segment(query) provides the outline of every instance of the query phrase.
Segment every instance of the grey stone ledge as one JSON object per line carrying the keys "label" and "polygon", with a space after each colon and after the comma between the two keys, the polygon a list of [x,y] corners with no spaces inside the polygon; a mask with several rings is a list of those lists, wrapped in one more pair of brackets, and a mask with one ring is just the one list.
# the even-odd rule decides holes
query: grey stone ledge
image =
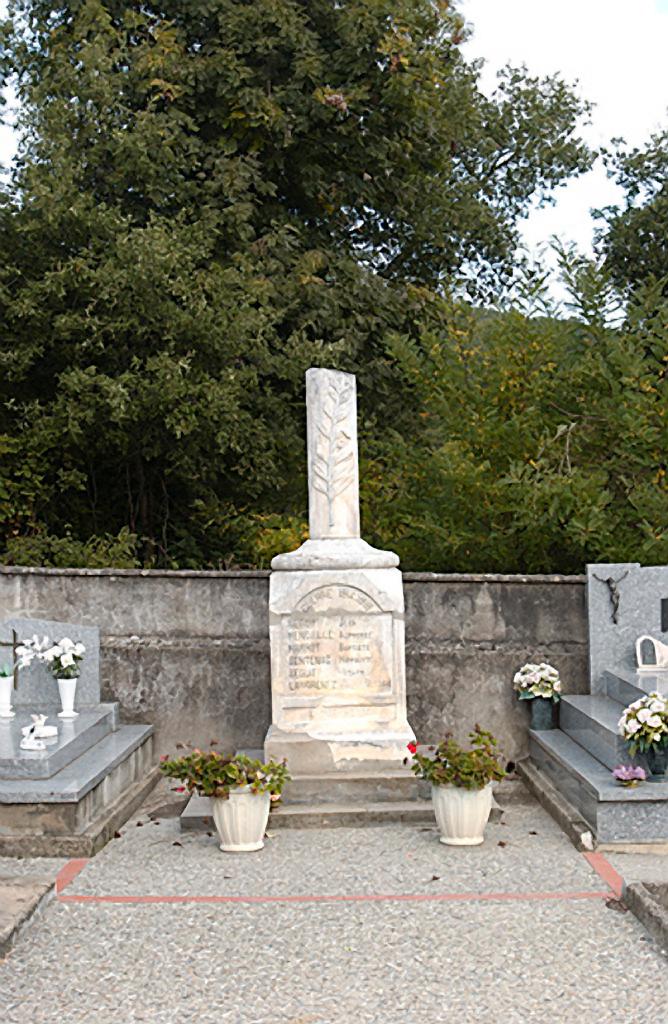
{"label": "grey stone ledge", "polygon": [[172,570],[103,568],[99,569],[79,568],[61,568],[22,566],[6,566],[0,565],[0,575],[17,575],[21,576],[38,575],[62,577],[67,576],[111,577],[172,578],[267,578],[271,575],[270,570]]}
{"label": "grey stone ledge", "polygon": [[[272,571],[261,569],[217,570],[189,570],[121,569],[52,568],[25,566],[0,566],[0,575],[14,575],[21,576],[38,575],[64,577],[68,576],[162,578],[201,578],[205,579],[226,578],[269,578]],[[534,574],[529,575],[517,574],[487,574],[403,572],[404,582],[427,582],[460,583],[464,584],[473,582],[518,584],[529,585],[555,584],[582,585],[586,583],[586,575]]]}
{"label": "grey stone ledge", "polygon": [[40,779],[0,780],[0,804],[63,803],[77,803],[107,775],[147,740],[153,733],[153,727],[149,725],[122,726],[118,731],[110,734],[60,771],[50,779]]}

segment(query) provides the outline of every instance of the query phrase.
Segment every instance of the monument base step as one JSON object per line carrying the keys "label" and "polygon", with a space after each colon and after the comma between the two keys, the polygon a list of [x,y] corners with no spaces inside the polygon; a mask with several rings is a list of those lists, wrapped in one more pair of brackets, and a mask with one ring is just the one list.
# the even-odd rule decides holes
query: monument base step
{"label": "monument base step", "polygon": [[[435,822],[431,800],[393,800],[372,802],[321,803],[281,804],[272,808],[267,827],[269,831],[275,828],[301,828],[350,827],[403,822]],[[181,829],[191,831],[215,831],[209,798],[193,794],[180,817]]]}
{"label": "monument base step", "polygon": [[100,848],[135,809],[160,776],[158,769],[153,767],[153,730],[151,726],[124,726],[109,735],[49,779],[0,780],[0,855],[17,856],[86,856]]}
{"label": "monument base step", "polygon": [[382,803],[408,801],[420,798],[430,800],[430,788],[428,783],[418,779],[407,769],[387,772],[333,772],[316,775],[295,775],[282,792],[282,806],[313,804]]}
{"label": "monument base step", "polygon": [[[281,803],[272,808],[269,819],[268,830],[276,828],[299,828],[352,827],[402,823],[435,824],[432,802],[430,798],[419,797],[412,799],[321,801],[310,803]],[[180,823],[183,830],[211,832],[215,830],[209,798],[193,794],[180,817]],[[505,785],[499,795],[503,803],[523,802],[527,797],[524,787],[519,782]],[[489,820],[494,823],[501,820],[503,810],[494,800]]]}

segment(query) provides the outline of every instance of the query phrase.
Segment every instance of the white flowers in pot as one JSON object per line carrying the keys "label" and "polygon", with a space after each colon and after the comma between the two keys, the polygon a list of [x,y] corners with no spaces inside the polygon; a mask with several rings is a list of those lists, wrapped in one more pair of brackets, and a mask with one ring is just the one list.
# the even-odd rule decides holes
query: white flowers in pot
{"label": "white flowers in pot", "polygon": [[664,779],[668,765],[668,698],[655,691],[629,704],[618,721],[618,732],[627,741],[629,750],[632,756],[639,752],[645,755],[652,775],[660,780]]}
{"label": "white flowers in pot", "polygon": [[83,658],[86,649],[83,644],[66,637],[53,644],[46,635],[41,640],[36,634],[29,640],[24,641],[16,649],[19,669],[26,668],[36,659],[44,664],[57,681],[59,690],[62,708],[59,718],[73,718],[78,715],[74,710],[74,700],[77,682],[80,672],[79,665]]}
{"label": "white flowers in pot", "polygon": [[526,663],[514,674],[513,685],[518,694],[520,700],[531,700],[531,728],[535,730],[546,730],[554,728],[554,706],[560,700],[561,684],[559,673],[556,668],[547,663]]}
{"label": "white flowers in pot", "polygon": [[560,699],[561,687],[559,672],[552,666],[545,662],[537,664],[528,663],[521,667],[516,673],[513,680],[514,689],[519,693],[519,699],[545,698],[556,702]]}

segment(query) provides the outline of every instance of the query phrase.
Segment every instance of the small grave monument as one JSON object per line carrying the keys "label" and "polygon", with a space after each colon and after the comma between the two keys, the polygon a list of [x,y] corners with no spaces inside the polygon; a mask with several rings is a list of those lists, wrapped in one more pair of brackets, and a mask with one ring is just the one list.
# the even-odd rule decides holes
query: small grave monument
{"label": "small grave monument", "polygon": [[0,718],[0,855],[38,856],[89,855],[99,848],[131,813],[155,782],[158,772],[153,767],[153,728],[146,725],[120,725],[117,703],[106,703],[101,699],[99,664],[99,628],[77,624],[16,617],[0,621],[0,652],[16,666],[16,645],[34,636],[56,642],[67,636],[83,643],[86,649],[80,670],[75,696],[76,716],[59,718],[60,701],[57,681],[37,656],[28,666],[15,671],[11,701],[14,711]]}
{"label": "small grave monument", "polygon": [[269,599],[272,691],[272,723],[264,743],[267,758],[287,757],[292,773],[310,774],[398,768],[406,755],[406,744],[415,738],[406,718],[403,587],[396,554],[371,547],[360,536],[357,433],[356,384],[353,374],[313,367],[306,372],[307,432],[310,537],[299,549],[273,558]]}
{"label": "small grave monument", "polygon": [[525,777],[541,792],[545,777],[569,802],[590,830],[589,841],[614,846],[643,846],[668,843],[668,782],[652,779],[653,785],[642,784],[628,789],[620,787],[612,773],[617,766],[635,763],[647,769],[647,759],[641,753],[632,758],[625,738],[620,733],[620,720],[627,706],[654,693],[668,694],[668,566],[642,566],[636,563],[600,563],[587,566],[587,601],[590,669],[589,694],[565,694],[560,703],[560,728],[550,732],[537,730],[530,732],[531,765]]}

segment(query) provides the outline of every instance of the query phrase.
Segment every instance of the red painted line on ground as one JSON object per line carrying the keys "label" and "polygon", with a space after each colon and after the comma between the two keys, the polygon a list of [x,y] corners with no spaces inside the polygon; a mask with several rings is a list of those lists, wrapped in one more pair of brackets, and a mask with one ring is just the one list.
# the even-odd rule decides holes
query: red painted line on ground
{"label": "red painted line on ground", "polygon": [[55,890],[56,894],[60,894],[66,888],[88,863],[88,858],[70,859],[58,873],[55,882]]}
{"label": "red painted line on ground", "polygon": [[610,888],[617,898],[621,898],[623,889],[623,878],[614,868],[602,854],[597,852],[584,852],[583,855],[590,865],[599,876]]}
{"label": "red painted line on ground", "polygon": [[419,902],[536,901],[590,899],[607,899],[610,895],[609,891],[603,892],[582,891],[570,892],[487,893],[381,894],[288,895],[262,896],[228,895],[195,896],[167,895],[69,895],[59,896],[60,902],[77,903],[154,904],[206,903],[214,904],[223,903],[243,903],[256,904],[354,902]]}

